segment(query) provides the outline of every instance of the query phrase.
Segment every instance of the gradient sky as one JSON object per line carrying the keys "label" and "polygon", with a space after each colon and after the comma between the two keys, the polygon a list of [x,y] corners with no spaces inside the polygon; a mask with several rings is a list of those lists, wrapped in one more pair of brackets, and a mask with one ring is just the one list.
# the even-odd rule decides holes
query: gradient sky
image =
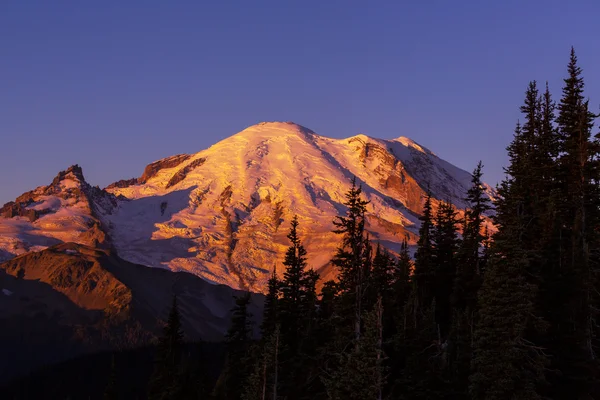
{"label": "gradient sky", "polygon": [[485,164],[485,180],[493,184],[501,179],[506,157],[504,148],[510,141],[528,80],[549,81],[555,97],[559,97],[571,45],[576,47],[594,112],[600,103],[600,1],[534,0],[319,1],[208,1],[120,0],[92,1],[2,0],[0,8],[0,205],[37,186],[48,184],[58,171],[78,162],[89,183],[103,187],[116,180],[140,175],[147,163],[177,153],[196,152],[259,121],[294,121],[326,136],[341,138],[361,133],[382,138],[408,136],[459,167],[471,170],[480,158]]}

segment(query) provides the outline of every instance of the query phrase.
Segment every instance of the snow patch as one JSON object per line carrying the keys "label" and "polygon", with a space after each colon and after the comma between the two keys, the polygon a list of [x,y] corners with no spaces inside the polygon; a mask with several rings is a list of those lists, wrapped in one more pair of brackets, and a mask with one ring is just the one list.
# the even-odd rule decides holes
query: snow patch
{"label": "snow patch", "polygon": [[59,209],[62,205],[62,200],[55,196],[41,196],[39,200],[33,204],[32,204],[26,208],[31,209],[38,211],[46,210],[55,211]]}
{"label": "snow patch", "polygon": [[422,153],[427,154],[436,155],[428,149],[420,145],[411,139],[403,136],[402,136],[392,140],[402,144],[407,147],[412,148]]}

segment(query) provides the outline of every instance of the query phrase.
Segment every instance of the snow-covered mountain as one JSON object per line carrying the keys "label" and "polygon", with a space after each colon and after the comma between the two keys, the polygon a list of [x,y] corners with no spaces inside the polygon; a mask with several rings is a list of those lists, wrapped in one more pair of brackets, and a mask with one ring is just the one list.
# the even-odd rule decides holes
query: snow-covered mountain
{"label": "snow-covered mountain", "polygon": [[[321,136],[308,129],[293,123],[268,122],[252,126],[198,153],[173,156],[148,165],[141,177],[117,182],[102,190],[87,185],[78,167],[60,174],[50,186],[39,188],[20,197],[0,210],[0,259],[61,242],[72,241],[89,245],[110,243],[125,260],[149,266],[189,271],[211,282],[262,291],[273,267],[281,272],[284,251],[288,245],[286,236],[291,218],[295,213],[299,216],[301,234],[308,251],[308,262],[327,279],[336,274],[329,262],[340,239],[333,231],[333,218],[345,212],[343,202],[354,175],[362,186],[365,196],[369,201],[367,227],[372,239],[395,251],[406,236],[414,244],[426,191],[430,189],[436,201],[448,200],[459,209],[466,207],[463,199],[470,184],[471,175],[441,159],[432,152],[406,137],[384,140],[361,135],[339,140]],[[493,197],[493,190],[488,187],[488,194]]]}
{"label": "snow-covered mountain", "polygon": [[0,262],[28,252],[42,250],[50,246],[66,242],[74,242],[97,247],[109,247],[108,239],[99,217],[110,213],[117,204],[117,199],[114,195],[88,184],[84,179],[82,169],[75,165],[58,174],[50,185],[39,187],[20,196],[13,202],[6,203],[0,210]]}

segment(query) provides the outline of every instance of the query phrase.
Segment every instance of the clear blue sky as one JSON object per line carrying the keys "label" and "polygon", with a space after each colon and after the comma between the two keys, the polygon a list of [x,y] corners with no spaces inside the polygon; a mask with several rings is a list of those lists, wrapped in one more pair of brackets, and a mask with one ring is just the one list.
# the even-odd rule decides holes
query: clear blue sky
{"label": "clear blue sky", "polygon": [[147,163],[176,153],[196,152],[255,123],[275,120],[294,121],[330,137],[345,137],[360,133],[383,138],[409,136],[458,166],[471,170],[480,158],[485,163],[486,180],[494,185],[501,178],[506,159],[504,148],[509,143],[528,80],[549,81],[555,97],[559,97],[571,45],[576,47],[594,112],[600,103],[600,1],[532,0],[328,1],[206,1],[122,0],[92,1],[2,0],[0,8],[0,205],[35,186],[48,184],[58,171],[79,162],[89,182],[102,187],[118,179],[139,176]]}

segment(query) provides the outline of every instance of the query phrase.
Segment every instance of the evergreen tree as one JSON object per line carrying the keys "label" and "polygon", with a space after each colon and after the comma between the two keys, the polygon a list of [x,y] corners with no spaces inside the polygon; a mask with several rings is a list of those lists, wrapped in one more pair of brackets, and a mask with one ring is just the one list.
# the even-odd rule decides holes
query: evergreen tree
{"label": "evergreen tree", "polygon": [[481,282],[482,258],[482,250],[485,239],[483,227],[485,213],[490,209],[489,199],[486,195],[482,180],[482,172],[483,164],[479,162],[472,175],[472,184],[467,193],[466,201],[469,206],[465,211],[462,230],[463,237],[458,250],[456,276],[454,285],[453,298],[455,307],[462,311],[468,309],[473,312],[475,308],[477,290]]}
{"label": "evergreen tree", "polygon": [[339,286],[334,280],[329,280],[323,284],[321,291],[321,297],[318,303],[318,316],[320,320],[326,321],[332,318],[334,311],[336,300],[338,296],[339,292]]}
{"label": "evergreen tree", "polygon": [[407,345],[409,333],[412,332],[407,312],[407,304],[411,295],[411,283],[410,278],[412,263],[409,252],[408,243],[406,237],[402,243],[396,265],[394,269],[393,288],[392,292],[394,297],[392,309],[387,314],[393,314],[394,324],[392,329],[387,332],[390,344],[387,349],[389,355],[390,375],[396,378],[390,381],[392,394],[397,392],[395,387],[397,383],[401,385],[402,383],[399,378],[406,365]]}
{"label": "evergreen tree", "polygon": [[386,370],[384,366],[385,357],[382,350],[382,328],[383,306],[380,298],[375,308],[365,314],[365,328],[364,335],[357,339],[359,343],[355,346],[355,351],[338,353],[340,367],[330,374],[322,378],[326,386],[328,398],[334,400],[345,400],[382,399],[383,391],[386,381]]}
{"label": "evergreen tree", "polygon": [[279,368],[280,332],[279,325],[276,325],[272,332],[270,332],[268,336],[264,338],[260,346],[255,349],[253,360],[254,360],[250,375],[246,379],[241,398],[243,400],[254,400],[277,399],[279,387]]}
{"label": "evergreen tree", "polygon": [[267,400],[267,389],[266,382],[267,372],[266,370],[268,366],[264,356],[259,355],[255,360],[252,371],[248,378],[246,379],[241,398],[241,400]]}
{"label": "evergreen tree", "polygon": [[448,384],[444,376],[447,362],[444,346],[440,341],[438,332],[435,322],[435,298],[429,307],[425,308],[414,307],[417,294],[416,285],[412,282],[413,287],[405,309],[407,323],[403,327],[396,342],[399,348],[398,352],[403,359],[404,368],[397,376],[393,393],[393,398],[408,399],[430,400],[451,398]]}
{"label": "evergreen tree", "polygon": [[480,271],[483,279],[483,276],[487,267],[487,263],[488,263],[490,252],[491,238],[488,227],[489,226],[485,226],[484,231],[484,236],[485,238],[483,242],[483,248],[480,261]]}
{"label": "evergreen tree", "polygon": [[[386,354],[393,357],[395,356],[396,345],[395,341],[398,316],[398,295],[394,293],[395,285],[395,279],[398,274],[397,269],[397,263],[386,249],[377,244],[375,253],[372,264],[372,270],[368,280],[367,289],[367,298],[366,311],[376,310],[380,305],[384,311],[382,318],[382,351]],[[388,369],[394,367],[392,358],[387,358],[385,367]],[[387,394],[389,384],[381,389]]]}
{"label": "evergreen tree", "polygon": [[[528,258],[519,248],[518,239],[497,237],[494,243],[493,252],[479,297],[479,317],[475,335],[470,392],[472,399],[498,400],[503,399],[540,399],[539,390],[544,381],[545,356],[542,349],[526,339],[527,332],[537,321],[533,315],[534,309],[535,287],[527,282],[523,274],[528,267]],[[509,236],[508,227],[504,228]]]}
{"label": "evergreen tree", "polygon": [[423,214],[420,218],[421,224],[419,231],[419,239],[417,243],[417,249],[415,253],[414,276],[414,281],[416,292],[415,300],[418,307],[425,309],[429,308],[434,297],[435,275],[435,268],[433,262],[433,219],[431,197],[431,193],[428,193],[424,205]]}
{"label": "evergreen tree", "polygon": [[316,284],[319,278],[317,273],[313,270],[308,270],[306,262],[306,251],[298,235],[298,218],[294,217],[292,221],[290,231],[288,235],[291,245],[288,249],[283,263],[286,267],[283,279],[280,284],[281,298],[279,302],[280,307],[281,345],[280,358],[281,372],[281,394],[290,400],[302,397],[309,386],[307,382],[316,366],[310,364],[317,345],[313,336],[313,331],[315,327],[316,309],[317,305]]}
{"label": "evergreen tree", "polygon": [[299,349],[301,339],[300,335],[306,333],[305,331],[314,312],[316,297],[316,289],[313,275],[307,270],[306,259],[306,251],[299,238],[297,230],[299,223],[296,215],[292,221],[290,231],[288,235],[291,245],[288,249],[283,263],[286,268],[281,286],[281,290],[282,296],[280,301],[282,334],[286,339],[286,343],[292,353],[296,353]]}
{"label": "evergreen tree", "polygon": [[[531,218],[530,196],[526,178],[522,178],[528,169],[528,147],[523,145],[525,139],[518,124],[514,139],[508,149],[511,163],[507,169],[508,178],[499,186],[494,221],[498,229],[491,246],[484,282],[478,296],[478,318],[475,331],[473,349],[474,356],[471,362],[470,392],[473,399],[492,399],[515,398],[538,399],[544,383],[544,370],[547,360],[542,348],[530,340],[538,336],[544,324],[537,311],[535,304],[538,291],[536,281],[533,276],[535,253],[523,239],[528,234]],[[464,333],[457,338],[464,340]]]}
{"label": "evergreen tree", "polygon": [[[546,81],[545,91],[540,100],[540,104],[541,110],[540,115],[539,132],[536,136],[537,140],[534,146],[537,155],[533,167],[538,180],[534,182],[534,189],[538,195],[540,201],[544,201],[543,209],[547,210],[550,204],[549,203],[554,187],[554,179],[556,175],[556,165],[555,161],[558,156],[559,151],[558,144],[558,132],[554,125],[556,105],[552,98],[547,81]],[[552,219],[550,215],[541,218],[541,222]]]}
{"label": "evergreen tree", "polygon": [[[470,392],[473,399],[540,398],[545,383],[544,374],[547,358],[539,342],[544,332],[545,326],[538,303],[541,270],[539,244],[540,230],[539,215],[543,215],[539,194],[536,190],[542,177],[538,163],[545,158],[540,155],[539,137],[544,129],[544,112],[548,112],[549,98],[541,106],[535,82],[531,82],[526,92],[525,102],[521,109],[525,119],[525,125],[517,124],[513,141],[507,148],[511,164],[506,169],[507,176],[498,189],[494,221],[498,230],[491,245],[487,251],[489,257],[483,285],[478,295],[478,317],[474,338],[474,356],[471,362]],[[457,343],[465,342],[466,332],[457,330]],[[467,360],[458,352],[457,368],[462,366],[461,358]]]}
{"label": "evergreen tree", "polygon": [[343,323],[337,312],[340,306],[339,291],[339,283],[332,280],[323,283],[317,304],[314,325],[311,329],[311,333],[302,359],[303,363],[300,368],[304,369],[305,383],[297,397],[308,400],[326,398],[325,387],[322,378],[324,370],[333,371],[337,366],[337,360],[335,356],[341,348],[348,345],[348,333],[349,327],[347,323]]}
{"label": "evergreen tree", "polygon": [[474,270],[476,274],[480,274],[481,249],[485,238],[483,234],[484,216],[486,212],[490,209],[490,201],[485,191],[482,180],[482,171],[483,165],[480,160],[472,175],[471,186],[468,190],[466,200],[470,207],[465,212],[466,225],[463,231],[463,239],[461,249],[461,253],[462,257],[461,264],[469,264]]}
{"label": "evergreen tree", "polygon": [[598,373],[597,359],[592,344],[594,340],[592,336],[594,297],[593,281],[597,268],[597,256],[600,196],[598,192],[598,144],[591,136],[595,115],[588,110],[588,102],[583,96],[584,84],[581,68],[577,64],[577,57],[572,49],[561,100],[558,106],[558,153],[556,175],[557,192],[556,203],[557,219],[555,236],[558,244],[558,257],[552,269],[547,299],[560,298],[560,302],[547,314],[550,330],[553,367],[561,373],[552,376],[553,389],[562,394],[582,397],[591,395]]}
{"label": "evergreen tree", "polygon": [[372,247],[365,231],[366,220],[365,215],[368,202],[361,198],[362,191],[361,187],[356,185],[356,179],[353,179],[351,188],[346,195],[346,201],[347,211],[345,216],[336,217],[334,224],[337,229],[333,232],[342,235],[342,241],[332,261],[339,269],[339,282],[334,286],[327,288],[331,294],[337,292],[333,306],[333,312],[326,326],[332,337],[325,347],[321,347],[321,351],[328,355],[325,360],[325,369],[330,377],[338,377],[331,380],[326,378],[321,380],[327,387],[328,396],[341,396],[340,392],[332,388],[332,384],[337,385],[336,381],[355,367],[358,361],[363,355],[362,347],[366,342],[361,338],[366,328],[365,314],[370,306],[369,297],[372,274]]}
{"label": "evergreen tree", "polygon": [[365,215],[368,202],[361,198],[362,191],[361,187],[356,185],[356,178],[353,178],[351,188],[346,195],[346,203],[347,208],[346,216],[339,216],[333,221],[336,228],[335,233],[343,235],[342,243],[331,262],[339,268],[339,284],[341,300],[343,304],[340,311],[348,321],[352,322],[355,343],[360,338],[362,314],[364,307],[363,303],[366,287],[366,277],[370,263],[370,247],[365,239]]}
{"label": "evergreen tree", "polygon": [[263,312],[263,320],[261,324],[261,333],[262,337],[268,336],[274,329],[279,320],[279,300],[281,288],[281,283],[278,279],[275,266],[273,268],[272,275],[267,284],[268,291],[264,301]]}
{"label": "evergreen tree", "polygon": [[164,328],[163,335],[159,340],[157,353],[155,361],[155,368],[149,384],[149,399],[173,399],[178,398],[181,374],[181,354],[184,334],[183,333],[180,314],[178,309],[177,298],[173,297],[172,306],[170,310],[166,326]]}
{"label": "evergreen tree", "polygon": [[396,312],[396,316],[404,316],[404,309],[411,290],[410,277],[412,265],[407,239],[405,238],[402,243],[396,265],[393,275],[393,292],[395,297],[394,306]]}
{"label": "evergreen tree", "polygon": [[484,215],[490,209],[489,200],[485,192],[482,180],[482,173],[483,164],[479,162],[472,175],[471,186],[467,192],[466,201],[469,207],[465,211],[462,230],[463,237],[457,252],[457,263],[452,296],[453,315],[449,346],[449,354],[453,384],[457,393],[465,394],[468,386],[468,380],[473,349],[473,332],[475,324],[477,305],[477,295],[482,279],[482,271],[484,266],[483,245],[486,238],[483,232]]}
{"label": "evergreen tree", "polygon": [[[318,302],[315,326],[313,333],[313,338],[318,356],[316,358],[322,361],[320,369],[325,362],[324,358],[328,356],[330,349],[336,345],[332,344],[338,339],[339,318],[336,311],[339,305],[339,286],[337,282],[331,280],[324,283],[321,292]],[[347,339],[344,336],[344,341]]]}
{"label": "evergreen tree", "polygon": [[[393,290],[395,263],[388,251],[378,243],[376,249],[372,264],[372,270],[368,279],[367,300],[366,309],[371,309],[375,306],[377,299],[381,297],[384,305],[384,309],[392,309],[393,301]],[[389,313],[390,318],[393,316]]]}
{"label": "evergreen tree", "polygon": [[252,369],[252,363],[249,358],[252,341],[253,324],[251,319],[253,315],[247,310],[251,300],[250,292],[235,298],[235,305],[232,310],[232,316],[231,325],[226,336],[227,353],[224,367],[215,388],[214,392],[217,399],[236,400],[241,398],[246,380],[251,375]]}
{"label": "evergreen tree", "polygon": [[435,224],[432,234],[433,243],[432,258],[435,269],[434,273],[435,277],[435,287],[434,294],[436,302],[435,317],[441,338],[446,339],[450,328],[452,312],[451,307],[451,299],[456,271],[456,254],[458,246],[456,212],[453,206],[448,202],[441,202],[436,213]]}
{"label": "evergreen tree", "polygon": [[[397,328],[397,352],[403,360],[403,369],[397,380],[393,392],[396,397],[408,399],[443,399],[448,393],[448,385],[445,371],[447,367],[447,355],[446,346],[441,336],[441,329],[436,319],[443,314],[438,309],[436,294],[441,298],[447,298],[440,286],[441,274],[449,267],[448,262],[440,271],[436,266],[436,234],[443,243],[438,253],[441,262],[447,255],[447,245],[451,240],[446,241],[445,233],[451,225],[454,211],[441,204],[438,214],[441,222],[440,227],[435,227],[432,212],[431,195],[428,195],[421,220],[420,236],[415,254],[414,273],[410,282],[411,290],[405,305],[402,325]],[[451,288],[452,282],[446,282]]]}
{"label": "evergreen tree", "polygon": [[[545,212],[552,185],[554,162],[556,136],[552,128],[553,112],[554,107],[547,87],[543,97],[539,96],[536,81],[530,82],[526,91],[524,104],[520,109],[524,117],[524,122],[517,145],[508,148],[512,161],[507,173],[514,177],[513,188],[519,188],[513,191],[520,197],[520,211],[524,217],[530,219],[527,228],[523,230],[521,239],[525,242],[523,246],[532,252],[539,251],[542,227],[546,218],[552,218]],[[530,264],[531,273],[537,278],[541,271],[541,254],[530,253],[532,257]]]}

